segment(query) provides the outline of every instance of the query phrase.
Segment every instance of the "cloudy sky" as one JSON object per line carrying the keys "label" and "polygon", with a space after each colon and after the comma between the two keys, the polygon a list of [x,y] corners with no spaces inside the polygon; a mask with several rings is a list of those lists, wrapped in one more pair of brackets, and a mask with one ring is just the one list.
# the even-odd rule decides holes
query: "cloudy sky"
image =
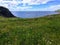
{"label": "cloudy sky", "polygon": [[7,8],[12,11],[53,11],[59,9],[60,9],[60,0],[0,0],[0,6],[3,6]]}

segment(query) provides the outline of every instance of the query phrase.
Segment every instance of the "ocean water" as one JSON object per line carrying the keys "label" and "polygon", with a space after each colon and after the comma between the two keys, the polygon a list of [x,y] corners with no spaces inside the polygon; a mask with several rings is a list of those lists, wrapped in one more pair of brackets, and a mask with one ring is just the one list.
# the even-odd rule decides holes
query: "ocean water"
{"label": "ocean water", "polygon": [[25,18],[33,18],[45,16],[53,14],[57,14],[57,12],[51,11],[12,11],[12,12],[16,17]]}

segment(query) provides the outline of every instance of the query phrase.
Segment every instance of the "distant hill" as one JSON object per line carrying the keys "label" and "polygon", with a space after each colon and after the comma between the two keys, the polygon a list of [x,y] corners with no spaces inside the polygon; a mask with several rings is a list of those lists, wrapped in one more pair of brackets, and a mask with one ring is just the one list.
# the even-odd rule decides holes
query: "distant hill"
{"label": "distant hill", "polygon": [[58,12],[60,12],[60,9],[57,9],[59,10],[55,10]]}
{"label": "distant hill", "polygon": [[16,17],[9,11],[10,10],[4,7],[0,6],[0,16],[7,17]]}
{"label": "distant hill", "polygon": [[60,45],[60,14],[55,14],[53,15],[48,16],[37,18],[33,18],[29,19],[27,18],[28,19],[16,18],[8,18],[0,17],[0,45]]}

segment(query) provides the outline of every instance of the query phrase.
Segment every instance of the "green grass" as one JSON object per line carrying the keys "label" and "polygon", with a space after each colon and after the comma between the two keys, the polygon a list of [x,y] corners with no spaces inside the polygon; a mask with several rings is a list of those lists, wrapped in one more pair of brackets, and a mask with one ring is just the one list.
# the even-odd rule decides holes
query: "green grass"
{"label": "green grass", "polygon": [[0,17],[0,45],[60,45],[60,14],[56,14],[56,15],[47,16],[38,18],[27,19],[17,18],[8,18]]}

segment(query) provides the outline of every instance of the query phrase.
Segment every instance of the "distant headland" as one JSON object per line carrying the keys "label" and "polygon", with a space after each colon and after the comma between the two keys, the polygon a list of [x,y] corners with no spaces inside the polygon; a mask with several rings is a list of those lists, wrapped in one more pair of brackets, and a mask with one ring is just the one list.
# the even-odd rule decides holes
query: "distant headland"
{"label": "distant headland", "polygon": [[7,17],[16,17],[9,11],[10,10],[5,7],[1,6],[0,6],[0,16]]}

